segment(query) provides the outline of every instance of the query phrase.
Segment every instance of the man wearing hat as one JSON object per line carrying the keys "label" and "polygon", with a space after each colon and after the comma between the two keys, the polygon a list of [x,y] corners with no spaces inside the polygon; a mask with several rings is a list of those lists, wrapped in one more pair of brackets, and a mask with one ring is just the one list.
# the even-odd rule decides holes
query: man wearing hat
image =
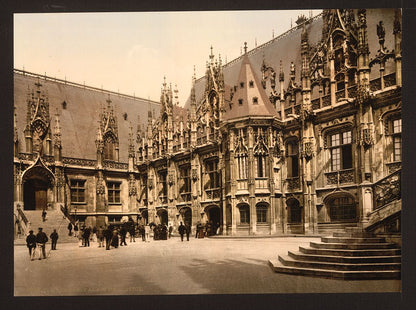
{"label": "man wearing hat", "polygon": [[36,237],[33,233],[33,230],[31,230],[30,229],[29,234],[26,239],[27,246],[29,250],[30,259],[33,260],[35,255],[36,241]]}
{"label": "man wearing hat", "polygon": [[46,259],[45,245],[48,240],[48,239],[47,235],[43,232],[41,227],[38,228],[39,231],[37,235],[36,234],[36,239],[37,247],[39,251],[39,260],[42,260],[41,255],[43,255],[43,258]]}

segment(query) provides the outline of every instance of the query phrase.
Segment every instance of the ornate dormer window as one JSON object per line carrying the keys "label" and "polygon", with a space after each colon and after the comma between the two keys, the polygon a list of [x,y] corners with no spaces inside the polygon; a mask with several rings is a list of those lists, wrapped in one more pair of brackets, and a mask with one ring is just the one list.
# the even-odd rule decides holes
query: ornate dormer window
{"label": "ornate dormer window", "polygon": [[103,149],[104,159],[107,160],[115,160],[115,139],[110,135],[106,135],[104,138],[104,151]]}
{"label": "ornate dormer window", "polygon": [[108,105],[106,110],[103,108],[101,115],[100,113],[100,118],[99,135],[103,137],[102,139],[103,147],[103,158],[106,160],[113,160],[118,161],[118,133],[117,118],[115,117],[113,108],[111,105],[111,101],[108,97],[107,102]]}

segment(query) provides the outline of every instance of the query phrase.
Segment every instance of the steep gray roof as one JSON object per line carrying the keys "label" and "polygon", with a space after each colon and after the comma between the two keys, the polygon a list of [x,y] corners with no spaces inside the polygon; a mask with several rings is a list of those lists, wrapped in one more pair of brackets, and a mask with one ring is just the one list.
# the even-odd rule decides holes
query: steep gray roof
{"label": "steep gray roof", "polygon": [[[48,94],[49,102],[49,109],[51,120],[51,128],[53,134],[56,111],[60,116],[62,143],[62,156],[86,159],[96,159],[96,148],[95,144],[101,105],[107,106],[108,93],[67,84],[50,80],[41,79],[41,90]],[[114,94],[110,94],[110,98],[117,118],[119,143],[119,162],[128,162],[128,139],[131,125],[135,138],[139,115],[142,124],[147,125],[149,101],[141,98],[136,98]],[[26,100],[28,89],[35,89],[36,77],[14,73],[14,104],[16,108],[18,132],[21,152],[25,152],[24,133],[26,122],[27,105]],[[155,119],[159,113],[159,103],[151,101],[151,108],[156,111]],[[62,103],[67,102],[64,110]],[[127,120],[123,119],[126,112]]]}

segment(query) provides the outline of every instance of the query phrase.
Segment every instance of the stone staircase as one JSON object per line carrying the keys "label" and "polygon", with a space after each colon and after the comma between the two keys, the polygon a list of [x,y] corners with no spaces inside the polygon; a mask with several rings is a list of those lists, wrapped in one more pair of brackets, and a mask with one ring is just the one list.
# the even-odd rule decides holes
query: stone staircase
{"label": "stone staircase", "polygon": [[67,228],[69,221],[66,217],[65,219],[61,210],[48,210],[45,223],[42,220],[42,210],[38,210],[30,211],[25,210],[24,212],[29,222],[26,231],[24,235],[19,238],[15,239],[15,245],[26,244],[26,236],[29,232],[29,230],[33,230],[35,235],[38,231],[38,227],[42,227],[44,232],[48,235],[48,239],[54,228],[57,230],[59,238],[57,243],[77,243],[77,239],[73,236],[68,236],[68,232]]}
{"label": "stone staircase", "polygon": [[278,256],[278,259],[269,260],[269,264],[275,272],[297,275],[303,275],[330,278],[349,280],[380,279],[400,279],[401,275],[401,249],[394,243],[386,242],[385,238],[376,237],[371,233],[363,232],[358,228],[346,228],[345,232],[335,232],[332,237],[322,237],[320,242],[311,242],[309,247],[299,247],[299,251],[289,251],[287,255]]}

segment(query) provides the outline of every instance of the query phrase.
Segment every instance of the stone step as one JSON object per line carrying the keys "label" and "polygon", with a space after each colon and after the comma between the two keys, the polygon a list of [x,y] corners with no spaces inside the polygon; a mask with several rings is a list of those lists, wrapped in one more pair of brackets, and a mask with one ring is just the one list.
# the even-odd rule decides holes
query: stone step
{"label": "stone step", "polygon": [[374,234],[369,232],[334,232],[332,236],[335,237],[341,237],[358,238],[374,238]]}
{"label": "stone step", "polygon": [[366,256],[386,256],[391,255],[395,256],[397,255],[401,255],[401,249],[394,248],[390,249],[364,249],[360,250],[340,249],[325,249],[311,248],[299,247],[300,252],[307,254],[321,255],[338,256],[357,256],[361,257]]}
{"label": "stone step", "polygon": [[401,255],[389,256],[362,256],[364,257],[357,256],[353,256],[353,257],[321,255],[306,254],[299,252],[295,252],[289,251],[288,254],[291,258],[298,260],[307,261],[311,261],[330,262],[352,264],[357,264],[366,263],[364,264],[373,263],[401,263]]}
{"label": "stone step", "polygon": [[322,237],[321,240],[322,242],[331,243],[383,243],[385,242],[385,238],[376,238],[378,237],[370,238],[362,238],[342,237]]}
{"label": "stone step", "polygon": [[397,245],[393,243],[339,243],[328,243],[314,242],[310,242],[310,246],[313,248],[328,249],[345,249],[354,250],[375,249],[388,249],[397,248]]}
{"label": "stone step", "polygon": [[355,264],[347,263],[325,262],[317,261],[301,261],[294,259],[289,256],[285,255],[279,255],[279,260],[283,265],[288,266],[302,268],[308,268],[329,270],[348,271],[364,271],[387,270],[401,270],[401,263],[359,263]]}
{"label": "stone step", "polygon": [[[31,211],[25,210],[24,212],[30,224],[28,226],[27,235],[29,230],[33,230],[35,234],[38,232],[38,228],[42,227],[44,232],[47,234],[48,238],[55,228],[56,229],[59,237],[58,239],[58,243],[75,243],[79,240],[73,236],[68,236],[68,232],[67,228],[69,220],[65,218],[61,210],[47,210],[46,222],[45,220],[43,223],[41,215],[43,210],[35,210]],[[21,244],[26,245],[26,234],[14,240],[16,246]]]}
{"label": "stone step", "polygon": [[372,271],[347,271],[331,270],[312,268],[301,268],[295,267],[285,266],[277,259],[269,259],[269,265],[274,272],[295,275],[307,276],[311,276],[334,279],[351,280],[367,280],[378,279],[376,280],[385,279],[401,279],[401,274],[400,270]]}

